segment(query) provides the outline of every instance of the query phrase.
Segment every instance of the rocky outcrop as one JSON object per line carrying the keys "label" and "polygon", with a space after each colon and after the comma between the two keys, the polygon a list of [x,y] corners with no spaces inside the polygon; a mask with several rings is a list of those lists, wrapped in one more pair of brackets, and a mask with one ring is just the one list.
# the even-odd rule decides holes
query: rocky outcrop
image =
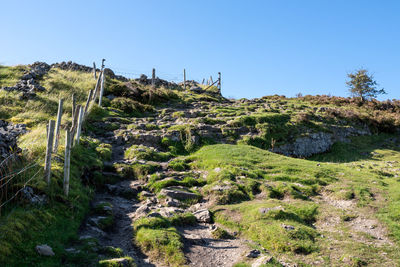
{"label": "rocky outcrop", "polygon": [[11,154],[17,152],[21,151],[20,150],[17,145],[17,137],[22,134],[27,132],[26,131],[26,125],[22,124],[12,124],[7,122],[3,120],[0,120],[0,162],[6,158]]}
{"label": "rocky outcrop", "polygon": [[272,151],[276,153],[282,154],[287,156],[291,156],[303,158],[311,156],[316,154],[323,153],[329,151],[333,144],[337,142],[349,142],[351,141],[347,138],[352,136],[367,135],[371,134],[369,129],[366,125],[360,128],[350,127],[331,126],[331,132],[323,132],[311,133],[307,136],[298,138],[292,143],[285,144],[279,147],[275,147]]}

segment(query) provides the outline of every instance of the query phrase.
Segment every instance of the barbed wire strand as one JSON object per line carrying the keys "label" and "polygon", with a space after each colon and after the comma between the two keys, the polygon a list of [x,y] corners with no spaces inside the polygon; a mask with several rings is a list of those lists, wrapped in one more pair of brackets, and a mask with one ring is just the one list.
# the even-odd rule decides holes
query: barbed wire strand
{"label": "barbed wire strand", "polygon": [[39,164],[36,163],[26,166],[23,168],[18,172],[13,175],[6,176],[0,177],[0,179],[4,180],[5,179],[10,177],[12,178],[8,179],[5,183],[0,186],[0,189],[4,187],[6,185],[16,177],[20,174],[31,168],[33,168],[33,167],[38,165]]}
{"label": "barbed wire strand", "polygon": [[25,182],[23,187],[16,192],[12,197],[5,202],[0,205],[0,209],[5,205],[15,198],[18,194],[20,192],[26,187],[29,182],[35,178],[37,174],[42,170],[40,168],[32,177]]}

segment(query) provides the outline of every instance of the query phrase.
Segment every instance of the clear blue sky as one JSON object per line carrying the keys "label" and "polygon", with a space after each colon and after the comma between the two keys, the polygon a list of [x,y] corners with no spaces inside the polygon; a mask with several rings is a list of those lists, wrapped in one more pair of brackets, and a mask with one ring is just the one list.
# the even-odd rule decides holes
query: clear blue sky
{"label": "clear blue sky", "polygon": [[149,74],[154,66],[161,78],[181,80],[183,67],[187,70],[188,79],[200,80],[221,71],[223,80],[222,91],[225,96],[253,98],[274,94],[293,96],[297,93],[310,94],[327,94],[347,96],[346,74],[362,66],[373,72],[377,81],[389,93],[384,98],[400,98],[400,1],[350,1],[306,1],[229,0],[203,1],[188,0],[105,1],[53,1],[12,1],[0,0],[2,24],[0,38],[0,63],[9,65],[31,63],[38,60],[50,63],[70,60],[90,66],[94,60],[99,64],[102,57],[106,59],[106,65],[116,71],[125,73],[129,76],[142,73]]}

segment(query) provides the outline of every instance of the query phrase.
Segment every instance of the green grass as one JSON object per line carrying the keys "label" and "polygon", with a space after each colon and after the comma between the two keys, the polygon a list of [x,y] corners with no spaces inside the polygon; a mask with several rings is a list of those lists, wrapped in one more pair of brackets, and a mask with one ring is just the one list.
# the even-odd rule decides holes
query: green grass
{"label": "green grass", "polygon": [[[13,266],[89,265],[99,260],[95,251],[97,245],[77,240],[76,233],[80,222],[88,209],[88,203],[94,188],[126,178],[148,180],[148,189],[156,193],[165,187],[180,185],[185,186],[213,203],[214,220],[244,237],[256,241],[273,253],[275,258],[283,258],[300,266],[315,265],[316,260],[326,266],[399,265],[400,219],[400,190],[398,174],[400,167],[400,143],[390,134],[399,124],[399,101],[358,103],[356,99],[321,96],[309,96],[289,99],[278,95],[261,98],[258,104],[238,103],[219,106],[214,103],[223,100],[214,93],[218,91],[214,86],[204,94],[161,88],[153,89],[132,81],[126,83],[111,79],[106,79],[106,92],[118,97],[111,101],[105,98],[103,109],[93,105],[83,132],[101,133],[118,129],[119,125],[109,119],[115,118],[133,128],[131,117],[143,117],[151,115],[157,105],[173,107],[175,103],[201,102],[210,117],[190,119],[186,124],[172,126],[167,131],[179,131],[180,141],[175,143],[165,137],[160,144],[169,152],[160,152],[141,146],[133,146],[126,151],[125,158],[152,161],[165,161],[180,155],[168,163],[168,168],[177,171],[201,170],[200,179],[182,173],[174,179],[163,180],[164,175],[153,174],[162,168],[156,163],[117,164],[112,167],[121,177],[102,176],[102,162],[111,160],[111,146],[83,135],[79,146],[75,146],[73,154],[70,198],[66,199],[62,193],[64,131],[61,132],[60,149],[56,156],[60,161],[53,160],[53,173],[50,189],[42,179],[34,179],[30,185],[38,192],[45,192],[49,197],[49,203],[43,207],[34,207],[21,203],[8,208],[0,219],[0,262]],[[14,185],[21,186],[21,182],[42,167],[46,144],[45,126],[49,119],[55,119],[59,97],[64,98],[63,130],[71,124],[71,94],[76,94],[79,104],[85,103],[88,91],[96,84],[91,74],[53,69],[39,81],[47,90],[28,102],[19,100],[19,93],[0,91],[0,119],[27,124],[30,132],[20,138],[19,145],[28,150],[23,159],[25,163],[37,162],[40,167],[34,168]],[[194,215],[184,214],[169,218],[148,218],[135,221],[135,243],[154,259],[173,266],[185,265],[182,238],[175,227],[195,223]],[[369,125],[374,133],[385,132],[385,134],[354,138],[351,143],[336,143],[329,153],[317,155],[307,160],[289,158],[263,150],[292,141],[311,132],[330,131],[330,126],[345,125],[360,127],[360,122]],[[354,230],[351,224],[363,216],[379,220],[394,244],[379,246],[372,235]],[[196,123],[220,124],[225,137],[233,144],[237,142],[242,145],[211,145],[215,140],[201,140],[195,144],[192,140]],[[26,66],[6,67],[0,66],[0,87],[14,85],[26,70]],[[50,258],[39,257],[34,250],[35,245],[44,243],[53,247],[57,256]],[[261,133],[258,137],[239,139],[236,128],[244,128]],[[108,216],[101,224],[108,228],[112,223],[112,217],[100,205],[93,212]],[[63,249],[70,245],[78,246],[83,250],[76,255],[68,254]],[[326,203],[328,200],[351,205],[345,211]],[[111,257],[123,257],[117,247],[103,253]],[[334,219],[338,222],[333,231],[319,228]],[[145,125],[145,130],[157,130],[168,126],[160,127],[153,121]],[[84,170],[90,174],[84,185],[79,178]],[[218,239],[226,235],[222,229],[214,234]],[[114,261],[104,261],[102,266],[116,266]],[[182,118],[185,112],[174,112],[173,117]],[[260,209],[279,207],[261,214]],[[280,266],[274,260],[266,266]],[[95,126],[93,122],[101,122],[102,127]]]}
{"label": "green grass", "polygon": [[[99,261],[98,265],[101,267],[135,267],[137,266],[134,261],[131,257],[123,257],[123,258],[104,260]],[[124,260],[124,263],[122,263],[118,260]]]}
{"label": "green grass", "polygon": [[4,66],[0,65],[0,89],[1,87],[10,86],[14,86],[19,80],[28,68],[26,68],[28,67],[23,65],[11,66],[13,67],[8,66]]}
{"label": "green grass", "polygon": [[184,186],[190,188],[196,186],[202,186],[206,183],[205,181],[201,179],[197,179],[190,177],[186,177],[181,180],[171,179],[163,180],[159,181],[150,179],[148,184],[147,187],[152,191],[156,193],[158,193],[163,188],[173,186]]}
{"label": "green grass", "polygon": [[[235,225],[236,230],[255,241],[259,243],[268,250],[279,252],[289,252],[307,254],[318,250],[318,245],[314,242],[318,234],[311,226],[311,222],[315,220],[316,212],[315,206],[298,201],[293,205],[285,205],[283,210],[272,210],[265,214],[260,213],[260,208],[272,208],[279,203],[272,200],[271,201],[253,202],[245,202],[235,205],[217,206],[215,211],[216,217],[216,222],[229,226]],[[232,213],[236,213],[240,219],[235,220],[229,219],[232,217]],[[292,230],[287,230],[281,225],[289,225],[295,228]]]}
{"label": "green grass", "polygon": [[[238,145],[215,145],[203,147],[188,157],[190,168],[208,172],[207,183],[200,191],[204,195],[216,199],[216,205],[213,209],[216,222],[222,224],[243,236],[258,242],[277,256],[284,255],[299,264],[311,263],[317,257],[327,255],[331,243],[339,242],[334,247],[338,254],[346,254],[371,264],[377,264],[384,261],[378,250],[385,251],[393,265],[399,256],[396,248],[398,244],[379,247],[368,245],[358,239],[367,238],[363,233],[354,232],[348,225],[359,214],[381,220],[382,226],[390,228],[389,236],[396,240],[399,236],[399,179],[395,178],[400,158],[398,147],[399,143],[394,141],[393,136],[383,134],[376,136],[354,138],[352,145],[342,144],[340,150],[333,149],[332,152],[313,157],[312,160],[296,159],[275,154],[252,146]],[[330,199],[337,201],[351,201],[355,204],[345,212],[326,204],[318,204],[315,200],[321,194],[328,195]],[[334,227],[336,232],[325,231],[321,234],[313,225],[336,215],[340,224]],[[325,263],[343,264],[345,260],[333,255],[326,259]],[[260,208],[272,208],[281,207],[264,213],[260,213]],[[282,225],[294,226],[294,230],[287,230]],[[354,150],[360,151],[361,156],[357,156]],[[213,190],[217,185],[222,190]],[[367,157],[364,151],[371,152]],[[348,158],[342,156],[348,152]],[[385,201],[379,196],[385,196]],[[352,245],[358,249],[351,249]]]}
{"label": "green grass", "polygon": [[169,219],[161,217],[149,218],[142,218],[135,221],[133,225],[134,229],[135,241],[140,248],[152,258],[168,266],[182,266],[186,264],[186,260],[183,251],[183,244],[181,236],[174,226],[175,225],[179,226],[196,223],[193,215],[189,214],[184,214],[182,215],[177,215]]}
{"label": "green grass", "polygon": [[[61,163],[53,162],[53,174],[50,188],[47,187],[43,180],[33,181],[30,185],[37,190],[46,192],[49,198],[48,203],[42,207],[37,207],[26,205],[18,205],[4,216],[0,219],[0,227],[2,235],[0,242],[0,261],[7,266],[23,266],[40,264],[40,266],[53,266],[58,264],[62,261],[68,261],[69,257],[65,256],[64,249],[70,243],[77,239],[76,234],[81,222],[88,211],[90,198],[94,192],[91,188],[83,186],[80,180],[80,176],[84,168],[96,168],[101,167],[101,162],[95,149],[88,142],[83,142],[82,145],[76,147],[73,151],[71,161],[70,193],[68,198],[64,197],[62,191],[62,181],[63,173]],[[56,255],[50,258],[39,256],[35,250],[35,246],[39,244],[47,244],[52,247]]]}
{"label": "green grass", "polygon": [[[329,165],[318,167],[313,162],[290,158],[272,153],[252,146],[240,145],[212,145],[204,147],[189,157],[192,162],[190,165],[194,168],[207,170],[208,172],[206,192],[210,194],[216,194],[219,199],[219,203],[230,203],[234,200],[238,201],[251,199],[262,190],[266,191],[270,197],[277,198],[283,198],[286,194],[296,198],[305,199],[317,194],[323,185],[326,185],[337,179],[338,168]],[[225,190],[213,190],[217,186],[223,187]]]}
{"label": "green grass", "polygon": [[[58,265],[62,262],[74,262],[74,257],[65,253],[64,249],[70,243],[75,241],[78,228],[89,207],[89,200],[93,193],[92,189],[83,185],[80,178],[84,169],[98,169],[102,167],[102,158],[109,157],[108,147],[100,146],[95,140],[87,139],[83,134],[80,145],[73,148],[71,159],[70,193],[68,198],[64,197],[62,189],[63,179],[63,164],[65,132],[61,131],[58,154],[53,157],[58,157],[62,161],[52,160],[52,171],[51,184],[49,188],[43,178],[43,167],[46,144],[46,124],[49,119],[55,119],[57,112],[58,98],[64,98],[64,103],[63,127],[69,124],[71,113],[71,93],[76,94],[78,104],[84,103],[86,99],[88,90],[94,88],[94,81],[91,75],[77,72],[54,69],[44,76],[40,82],[48,91],[39,93],[37,97],[28,101],[20,101],[18,93],[0,91],[0,117],[13,122],[26,123],[31,131],[19,138],[19,146],[27,151],[23,156],[26,164],[37,162],[38,166],[20,175],[22,182],[31,177],[35,171],[39,171],[37,177],[28,184],[37,192],[45,193],[48,198],[47,204],[42,207],[31,206],[20,202],[12,203],[3,211],[0,220],[1,235],[0,246],[0,262],[4,266],[51,266]],[[5,85],[13,85],[26,69],[22,67],[14,67],[8,68],[0,67],[0,84]],[[50,258],[39,256],[35,250],[35,246],[39,244],[47,244],[52,247],[56,255]],[[83,263],[89,263],[92,256],[88,255],[85,260],[79,259]],[[14,186],[18,188],[22,185],[15,182]]]}
{"label": "green grass", "polygon": [[146,147],[148,146],[138,145],[134,145],[130,147],[125,151],[125,158],[130,159],[144,160],[157,161],[165,161],[169,160],[172,156],[171,153],[167,152],[159,152],[152,148]]}

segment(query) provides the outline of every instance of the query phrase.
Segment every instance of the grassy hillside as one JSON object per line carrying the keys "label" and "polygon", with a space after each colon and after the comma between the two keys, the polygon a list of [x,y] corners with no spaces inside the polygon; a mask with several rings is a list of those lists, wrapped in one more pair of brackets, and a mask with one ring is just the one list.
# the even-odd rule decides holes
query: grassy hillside
{"label": "grassy hillside", "polygon": [[[82,144],[74,149],[71,161],[71,191],[68,199],[63,196],[62,190],[63,168],[63,160],[59,161],[53,160],[51,186],[48,188],[43,178],[43,169],[46,146],[46,125],[49,119],[56,119],[58,98],[65,98],[63,121],[62,129],[70,125],[71,117],[71,94],[75,93],[78,104],[85,102],[88,91],[94,87],[95,82],[90,74],[52,69],[40,82],[49,89],[45,92],[39,93],[35,99],[30,101],[20,100],[19,93],[0,91],[0,118],[15,123],[24,123],[28,126],[29,132],[20,138],[19,146],[27,151],[23,153],[22,164],[14,167],[18,169],[25,165],[35,163],[39,164],[18,176],[13,182],[14,192],[29,178],[37,173],[36,177],[28,184],[38,193],[45,193],[48,197],[48,204],[42,207],[31,206],[19,201],[13,202],[2,210],[0,225],[1,230],[0,249],[0,261],[7,266],[53,266],[61,263],[65,258],[64,246],[73,239],[77,238],[76,233],[81,221],[87,212],[90,198],[93,190],[82,185],[80,178],[83,168],[102,167],[102,161],[96,150],[96,141],[83,138]],[[1,85],[11,86],[15,83],[27,68],[26,66],[6,67],[1,66],[0,70],[2,75],[0,79]],[[47,244],[52,246],[57,256],[50,258],[44,258],[38,255],[34,249],[37,244]],[[64,130],[61,130],[60,147],[54,158],[64,159]]]}
{"label": "grassy hillside", "polygon": [[[0,90],[0,118],[13,123],[25,123],[30,131],[19,138],[19,146],[24,149],[19,164],[13,167],[15,171],[30,164],[38,164],[17,177],[12,185],[14,192],[22,187],[27,178],[37,175],[29,184],[37,194],[47,195],[47,203],[42,206],[29,205],[18,197],[2,210],[0,218],[0,266],[96,266],[100,261],[103,266],[110,266],[108,258],[126,256],[120,248],[106,249],[98,244],[99,240],[79,240],[79,227],[83,225],[85,216],[92,216],[96,211],[88,205],[96,192],[105,192],[105,184],[116,184],[124,179],[141,182],[141,191],[134,195],[134,202],[142,204],[155,197],[154,212],[160,212],[167,199],[162,193],[164,189],[179,188],[190,194],[191,198],[178,202],[184,213],[171,216],[150,216],[132,220],[133,243],[154,262],[175,266],[183,266],[188,264],[185,240],[180,228],[194,225],[196,220],[188,208],[197,203],[206,203],[218,228],[217,238],[228,237],[252,241],[252,247],[266,251],[273,257],[270,266],[282,266],[283,262],[302,266],[400,266],[400,189],[398,175],[400,168],[400,140],[396,135],[400,122],[400,103],[396,101],[374,101],[363,103],[356,99],[324,96],[309,96],[290,98],[275,95],[252,100],[228,100],[219,95],[217,88],[213,87],[199,93],[171,84],[155,88],[133,80],[125,82],[107,76],[103,107],[93,106],[86,121],[80,144],[72,150],[71,190],[68,198],[64,197],[62,190],[65,129],[71,125],[72,94],[76,95],[78,104],[84,104],[88,93],[96,84],[91,73],[53,68],[38,82],[47,89],[31,100],[21,100],[19,93]],[[328,152],[301,159],[288,157],[271,152],[278,146],[293,142],[298,138],[321,132],[335,134],[336,128],[351,128],[362,129],[367,127],[372,135],[350,137],[351,143],[335,143]],[[59,150],[53,158],[51,186],[47,186],[42,177],[46,142],[46,125],[49,119],[55,119],[59,97],[64,99],[64,111]],[[14,85],[30,67],[26,66],[7,67],[0,65],[0,87]],[[49,244],[55,252],[55,257],[40,257],[34,249],[37,244]],[[237,266],[251,266],[253,260],[245,257]],[[122,149],[121,158],[112,163],[118,149]],[[80,253],[70,253],[66,248],[78,248]]]}
{"label": "grassy hillside", "polygon": [[[214,209],[215,220],[240,234],[260,243],[264,247],[278,254],[285,253],[285,257],[300,262],[312,264],[322,263],[335,266],[352,265],[356,266],[364,262],[374,266],[394,266],[399,264],[399,251],[392,241],[382,242],[376,241],[377,237],[361,228],[357,230],[351,222],[362,216],[371,220],[381,219],[389,229],[394,242],[398,242],[400,237],[398,229],[399,221],[398,191],[400,187],[395,177],[399,158],[398,144],[387,142],[392,136],[380,135],[378,136],[358,138],[353,143],[358,149],[356,153],[353,148],[340,144],[330,153],[306,160],[288,158],[252,147],[246,146],[219,145],[204,147],[193,155],[194,167],[210,171],[210,176],[216,168],[221,168],[217,175],[219,181],[224,181],[228,184],[245,185],[251,179],[260,185],[262,193],[238,204],[216,205]],[[342,160],[343,150],[336,151],[338,146],[346,147],[349,154],[359,154],[365,151],[377,153],[370,158],[347,160],[348,163],[335,163]],[[331,203],[350,203],[345,208]],[[288,230],[281,225],[292,225],[294,230]],[[397,164],[388,168],[388,161]],[[259,211],[263,209],[270,209],[266,214]],[[341,220],[332,222],[331,218],[338,218]],[[322,156],[324,161],[318,161]],[[278,195],[273,191],[278,190]]]}

